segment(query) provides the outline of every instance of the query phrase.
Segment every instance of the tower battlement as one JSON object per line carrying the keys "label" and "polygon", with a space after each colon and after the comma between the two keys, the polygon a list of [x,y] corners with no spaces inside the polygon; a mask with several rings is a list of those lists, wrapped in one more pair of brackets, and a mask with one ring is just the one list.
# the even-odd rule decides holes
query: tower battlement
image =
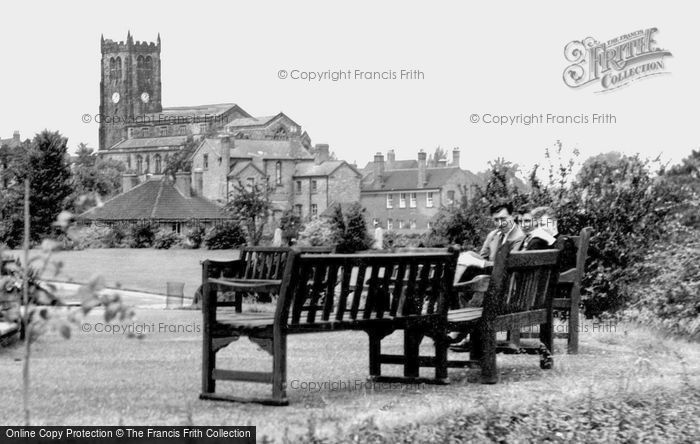
{"label": "tower battlement", "polygon": [[101,54],[121,52],[150,53],[155,52],[160,53],[161,43],[159,33],[156,42],[138,41],[134,42],[133,38],[129,31],[126,41],[117,41],[110,39],[105,39],[102,35],[101,40]]}

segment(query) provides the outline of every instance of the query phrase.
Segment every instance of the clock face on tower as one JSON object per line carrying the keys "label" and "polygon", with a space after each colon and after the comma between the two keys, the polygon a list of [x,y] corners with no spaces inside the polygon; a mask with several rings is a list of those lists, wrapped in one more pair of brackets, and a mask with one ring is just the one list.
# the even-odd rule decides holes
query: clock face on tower
{"label": "clock face on tower", "polygon": [[119,102],[120,98],[120,94],[118,92],[114,92],[116,93],[113,93],[111,99],[115,104]]}
{"label": "clock face on tower", "polygon": [[147,92],[143,92],[141,95],[141,99],[143,103],[148,103],[148,102],[150,98],[149,94]]}

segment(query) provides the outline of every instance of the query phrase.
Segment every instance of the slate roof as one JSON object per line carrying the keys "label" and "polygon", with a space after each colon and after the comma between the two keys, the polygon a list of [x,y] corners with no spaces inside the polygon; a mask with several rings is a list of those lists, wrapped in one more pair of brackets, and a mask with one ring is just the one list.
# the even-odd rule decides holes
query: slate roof
{"label": "slate roof", "polygon": [[[418,163],[416,159],[407,159],[405,160],[396,160],[392,162],[385,161],[385,169],[389,170],[404,169],[411,169],[418,168]],[[370,160],[362,170],[365,175],[370,173],[373,169],[374,162]]]}
{"label": "slate roof", "polygon": [[191,218],[200,220],[213,219],[222,219],[227,217],[218,205],[200,196],[194,196],[187,198],[179,192],[173,183],[166,179],[151,179],[105,202],[102,206],[91,209],[79,215],[77,219],[110,221],[152,219],[157,220],[186,220]]}
{"label": "slate roof", "polygon": [[[220,104],[215,104],[191,106],[171,107],[163,108],[161,112],[151,113],[145,114],[145,122],[149,117],[154,120],[158,120],[159,116],[176,117],[204,117],[205,115],[212,116],[220,115],[237,106],[235,103],[224,103]],[[248,114],[239,107],[240,111],[246,115]]]}
{"label": "slate roof", "polygon": [[256,165],[251,161],[240,161],[235,163],[235,164],[228,175],[228,177],[235,177],[239,175],[243,171],[250,166],[258,171],[258,173],[264,176],[264,172]]}
{"label": "slate roof", "polygon": [[[387,170],[382,176],[383,180],[383,187],[380,189],[384,191],[395,190],[412,190],[419,189],[418,184],[418,169]],[[442,187],[454,174],[465,174],[476,183],[475,175],[467,171],[463,171],[458,167],[439,167],[437,168],[426,168],[426,184],[421,188],[434,189]],[[381,191],[379,190],[373,190],[372,186],[374,179],[374,173],[369,173],[362,182],[362,191]]]}
{"label": "slate roof", "polygon": [[[229,156],[233,159],[247,159],[258,158],[267,159],[296,160],[313,159],[314,157],[306,150],[298,139],[282,140],[235,139],[231,138],[229,142],[233,145]],[[221,146],[220,139],[216,138],[209,138],[204,140],[198,149],[208,149],[218,155],[221,153]]]}
{"label": "slate roof", "polygon": [[121,141],[109,148],[109,150],[136,149],[168,147],[180,147],[185,144],[188,136],[167,136],[165,137],[139,138],[127,139]]}
{"label": "slate roof", "polygon": [[346,162],[337,160],[335,161],[327,161],[320,164],[310,163],[303,163],[297,164],[295,168],[294,177],[310,177],[327,176],[333,173],[337,169],[344,164],[351,168],[356,174],[360,174],[357,170]]}
{"label": "slate roof", "polygon": [[225,125],[226,128],[235,127],[240,127],[255,126],[264,125],[268,123],[279,115],[272,115],[270,116],[252,117],[235,119]]}

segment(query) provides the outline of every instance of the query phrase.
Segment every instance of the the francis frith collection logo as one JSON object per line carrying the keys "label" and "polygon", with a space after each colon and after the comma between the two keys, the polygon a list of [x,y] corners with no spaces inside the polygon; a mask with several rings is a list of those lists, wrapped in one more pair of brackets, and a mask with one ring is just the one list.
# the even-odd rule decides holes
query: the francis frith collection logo
{"label": "the francis frith collection logo", "polygon": [[605,42],[600,42],[591,37],[571,42],[565,46],[565,58],[572,64],[565,69],[563,76],[565,84],[572,88],[578,88],[590,85],[596,85],[599,89],[595,92],[605,92],[615,90],[641,79],[667,73],[664,58],[673,55],[667,50],[659,48],[654,38],[657,28],[648,28],[619,36]]}

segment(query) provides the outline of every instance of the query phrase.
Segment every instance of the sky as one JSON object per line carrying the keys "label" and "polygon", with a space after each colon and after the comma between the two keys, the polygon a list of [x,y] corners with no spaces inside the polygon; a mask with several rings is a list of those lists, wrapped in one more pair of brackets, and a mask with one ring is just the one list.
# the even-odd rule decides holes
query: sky
{"label": "sky", "polygon": [[[474,171],[484,170],[490,161],[501,156],[526,168],[543,161],[544,150],[560,140],[567,150],[579,149],[581,158],[613,150],[677,163],[698,147],[700,80],[699,35],[696,31],[699,8],[694,3],[624,2],[537,2],[537,7],[518,1],[484,2],[293,2],[123,1],[116,3],[78,2],[17,2],[2,4],[3,25],[0,29],[3,67],[0,85],[0,137],[7,138],[18,129],[23,139],[47,128],[67,135],[71,151],[81,142],[98,147],[98,124],[82,122],[81,115],[98,113],[100,72],[100,37],[124,41],[129,30],[136,40],[154,41],[160,32],[163,107],[233,102],[254,116],[272,115],[282,111],[308,131],[314,143],[328,143],[338,157],[363,166],[378,151],[396,150],[397,158],[415,158],[419,148],[431,153],[436,147],[461,149],[461,167]],[[649,77],[612,92],[595,93],[595,87],[569,88],[561,77],[569,63],[563,52],[569,42],[590,37],[603,41],[646,28],[657,28],[656,45],[673,53],[664,59],[665,75]],[[586,115],[614,115],[614,124],[484,124],[485,115]],[[333,71],[394,72],[399,78],[401,70],[420,70],[422,79],[347,79],[338,81],[291,79],[292,73]],[[474,113],[480,123],[469,121]]]}

